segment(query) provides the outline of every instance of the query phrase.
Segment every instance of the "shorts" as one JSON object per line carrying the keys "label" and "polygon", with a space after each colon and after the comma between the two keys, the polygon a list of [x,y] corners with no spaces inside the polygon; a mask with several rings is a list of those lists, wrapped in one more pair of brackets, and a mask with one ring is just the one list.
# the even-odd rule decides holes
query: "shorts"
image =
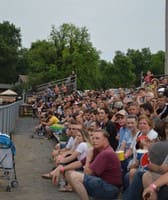
{"label": "shorts", "polygon": [[100,178],[99,177],[87,175],[85,173],[83,183],[87,191],[88,195],[97,199],[106,200],[111,200],[118,197],[119,192],[119,188],[113,185],[107,183]]}

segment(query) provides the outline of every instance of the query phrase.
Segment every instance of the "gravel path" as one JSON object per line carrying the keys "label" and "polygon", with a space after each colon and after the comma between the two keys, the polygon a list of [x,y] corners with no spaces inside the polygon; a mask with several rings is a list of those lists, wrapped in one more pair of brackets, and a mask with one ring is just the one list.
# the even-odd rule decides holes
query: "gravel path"
{"label": "gravel path", "polygon": [[12,188],[12,192],[6,192],[5,190],[6,186],[6,182],[0,180],[0,199],[7,200],[77,200],[79,199],[75,193],[64,193],[58,192],[57,187],[51,184],[51,180],[46,180],[41,178],[41,174],[49,171],[53,167],[50,156],[51,150],[55,142],[45,139],[33,138],[30,137],[33,133],[33,127],[38,123],[37,119],[29,118],[18,118],[17,125],[15,131],[13,135],[13,140],[15,144],[17,152],[15,157],[16,169],[17,176],[19,183],[19,188]]}

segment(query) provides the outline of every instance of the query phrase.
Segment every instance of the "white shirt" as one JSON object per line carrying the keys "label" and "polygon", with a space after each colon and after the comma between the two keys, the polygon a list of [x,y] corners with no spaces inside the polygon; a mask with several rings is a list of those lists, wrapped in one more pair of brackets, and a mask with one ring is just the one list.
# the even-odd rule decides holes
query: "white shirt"
{"label": "white shirt", "polygon": [[82,142],[77,146],[78,147],[74,150],[80,153],[77,157],[77,158],[79,161],[85,158],[89,149],[88,144],[86,142]]}

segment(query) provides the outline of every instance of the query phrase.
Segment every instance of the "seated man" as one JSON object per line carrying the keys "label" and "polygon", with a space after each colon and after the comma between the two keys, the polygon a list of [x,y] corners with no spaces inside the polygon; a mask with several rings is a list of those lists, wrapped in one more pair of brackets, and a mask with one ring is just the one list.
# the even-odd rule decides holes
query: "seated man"
{"label": "seated man", "polygon": [[[167,162],[168,148],[168,141],[164,141],[160,142],[157,142],[149,147],[149,159],[150,161],[148,167],[148,171],[143,171],[138,170],[134,177],[132,182],[128,188],[124,195],[124,200],[134,200],[132,199],[141,200],[142,198],[142,192],[143,188],[149,188],[148,186],[154,183],[157,178],[161,176],[161,174],[167,172],[168,170]],[[159,193],[160,195],[162,190],[160,190]],[[161,198],[158,199],[161,200]]]}
{"label": "seated man", "polygon": [[46,122],[42,122],[42,125],[46,126],[45,127],[46,132],[49,139],[52,135],[52,128],[50,128],[51,126],[58,123],[59,121],[59,119],[54,115],[52,111],[48,111],[48,121]]}
{"label": "seated man", "polygon": [[68,155],[72,154],[72,153],[76,147],[77,146],[76,141],[76,135],[77,131],[82,129],[82,125],[76,121],[75,120],[71,120],[68,126],[68,127],[67,131],[66,131],[69,138],[67,143],[65,147],[61,149],[60,150],[56,144],[56,149],[53,150],[52,155],[53,159],[56,161],[58,156],[61,155],[61,157],[66,157]]}
{"label": "seated man", "polygon": [[[143,198],[146,200],[150,199],[151,200],[157,200],[155,199],[163,200],[167,200],[168,196],[168,172],[162,175],[146,188],[143,193]],[[161,188],[160,190],[158,189]]]}
{"label": "seated man", "polygon": [[117,197],[122,180],[121,171],[120,161],[119,161],[117,156],[112,148],[109,143],[108,139],[109,135],[108,134],[105,130],[99,129],[100,130],[95,130],[95,131],[92,138],[93,147],[94,147],[92,156],[90,156],[90,162],[87,162],[84,167],[84,173],[82,173],[74,171],[66,171],[65,174],[66,180],[71,184],[73,188],[78,194],[81,200],[89,200],[89,196],[91,196],[97,199],[106,200],[110,199],[111,200]]}

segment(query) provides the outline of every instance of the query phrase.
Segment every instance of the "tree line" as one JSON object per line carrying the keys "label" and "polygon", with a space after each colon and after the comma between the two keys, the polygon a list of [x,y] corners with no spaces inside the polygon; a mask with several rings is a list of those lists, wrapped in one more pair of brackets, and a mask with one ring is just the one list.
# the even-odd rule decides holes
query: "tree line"
{"label": "tree line", "polygon": [[86,27],[77,27],[73,24],[63,24],[58,28],[52,26],[48,39],[32,42],[30,48],[23,48],[21,42],[21,30],[13,24],[8,21],[3,21],[0,25],[0,83],[16,83],[19,74],[28,75],[29,79],[28,87],[35,88],[36,85],[53,81],[67,77],[73,70],[78,75],[77,83],[78,89],[103,89],[121,87],[136,87],[140,85],[142,70],[145,74],[149,69],[155,75],[164,73],[164,51],[159,51],[156,53],[151,53],[150,48],[144,48],[140,50],[128,49],[126,53],[117,50],[114,57],[110,62],[100,58],[101,52],[94,47],[90,39],[90,36]]}

